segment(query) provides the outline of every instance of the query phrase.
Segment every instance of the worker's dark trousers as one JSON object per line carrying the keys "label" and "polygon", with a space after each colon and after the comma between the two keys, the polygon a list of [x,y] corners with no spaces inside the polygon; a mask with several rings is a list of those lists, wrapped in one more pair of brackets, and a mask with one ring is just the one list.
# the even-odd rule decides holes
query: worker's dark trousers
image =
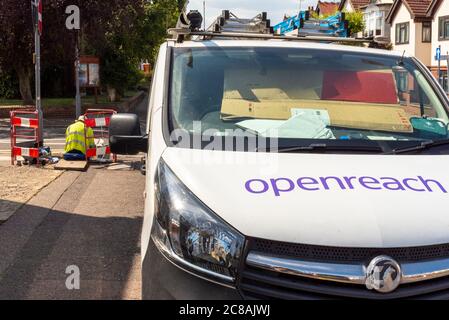
{"label": "worker's dark trousers", "polygon": [[71,150],[71,151],[64,154],[64,160],[68,161],[79,160],[86,160],[86,157],[84,153],[78,150],[74,149],[75,150]]}

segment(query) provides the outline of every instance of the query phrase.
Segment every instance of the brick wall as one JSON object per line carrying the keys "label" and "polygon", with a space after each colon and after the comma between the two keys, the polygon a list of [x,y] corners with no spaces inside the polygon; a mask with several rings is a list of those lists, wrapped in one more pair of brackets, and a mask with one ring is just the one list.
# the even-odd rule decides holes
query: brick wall
{"label": "brick wall", "polygon": [[[430,70],[432,74],[433,74],[436,79],[438,79],[438,68],[436,67],[431,67]],[[447,79],[447,68],[446,66],[441,66],[441,70],[445,76],[445,80],[446,78]],[[446,81],[446,84],[444,88],[446,89],[447,92],[446,86],[447,88],[447,80]]]}

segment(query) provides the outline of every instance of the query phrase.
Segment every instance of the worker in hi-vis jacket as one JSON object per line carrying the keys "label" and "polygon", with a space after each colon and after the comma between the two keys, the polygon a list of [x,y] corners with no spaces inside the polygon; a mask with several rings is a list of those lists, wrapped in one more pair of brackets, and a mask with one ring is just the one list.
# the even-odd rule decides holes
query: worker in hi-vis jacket
{"label": "worker in hi-vis jacket", "polygon": [[95,148],[94,134],[92,128],[86,126],[84,120],[85,122],[85,116],[80,116],[77,121],[69,126],[66,131],[66,139],[64,159],[67,160],[86,160],[87,149]]}

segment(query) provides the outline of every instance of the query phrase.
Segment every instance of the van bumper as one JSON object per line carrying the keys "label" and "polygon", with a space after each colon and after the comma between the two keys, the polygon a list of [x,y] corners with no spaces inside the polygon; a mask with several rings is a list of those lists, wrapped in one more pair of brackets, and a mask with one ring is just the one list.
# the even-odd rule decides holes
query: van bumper
{"label": "van bumper", "polygon": [[142,298],[145,300],[238,300],[242,298],[237,289],[229,288],[203,279],[195,276],[177,267],[167,260],[158,250],[151,239],[148,248],[142,264]]}

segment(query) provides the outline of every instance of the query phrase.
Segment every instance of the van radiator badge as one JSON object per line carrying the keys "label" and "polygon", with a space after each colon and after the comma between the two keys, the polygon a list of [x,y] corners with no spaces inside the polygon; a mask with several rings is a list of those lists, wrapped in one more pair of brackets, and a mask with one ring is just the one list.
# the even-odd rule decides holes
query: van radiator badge
{"label": "van radiator badge", "polygon": [[379,256],[373,259],[368,266],[366,270],[366,287],[371,290],[375,290],[381,293],[388,293],[394,291],[399,285],[401,281],[402,274],[400,265],[396,261],[390,257],[383,255],[385,256]]}

